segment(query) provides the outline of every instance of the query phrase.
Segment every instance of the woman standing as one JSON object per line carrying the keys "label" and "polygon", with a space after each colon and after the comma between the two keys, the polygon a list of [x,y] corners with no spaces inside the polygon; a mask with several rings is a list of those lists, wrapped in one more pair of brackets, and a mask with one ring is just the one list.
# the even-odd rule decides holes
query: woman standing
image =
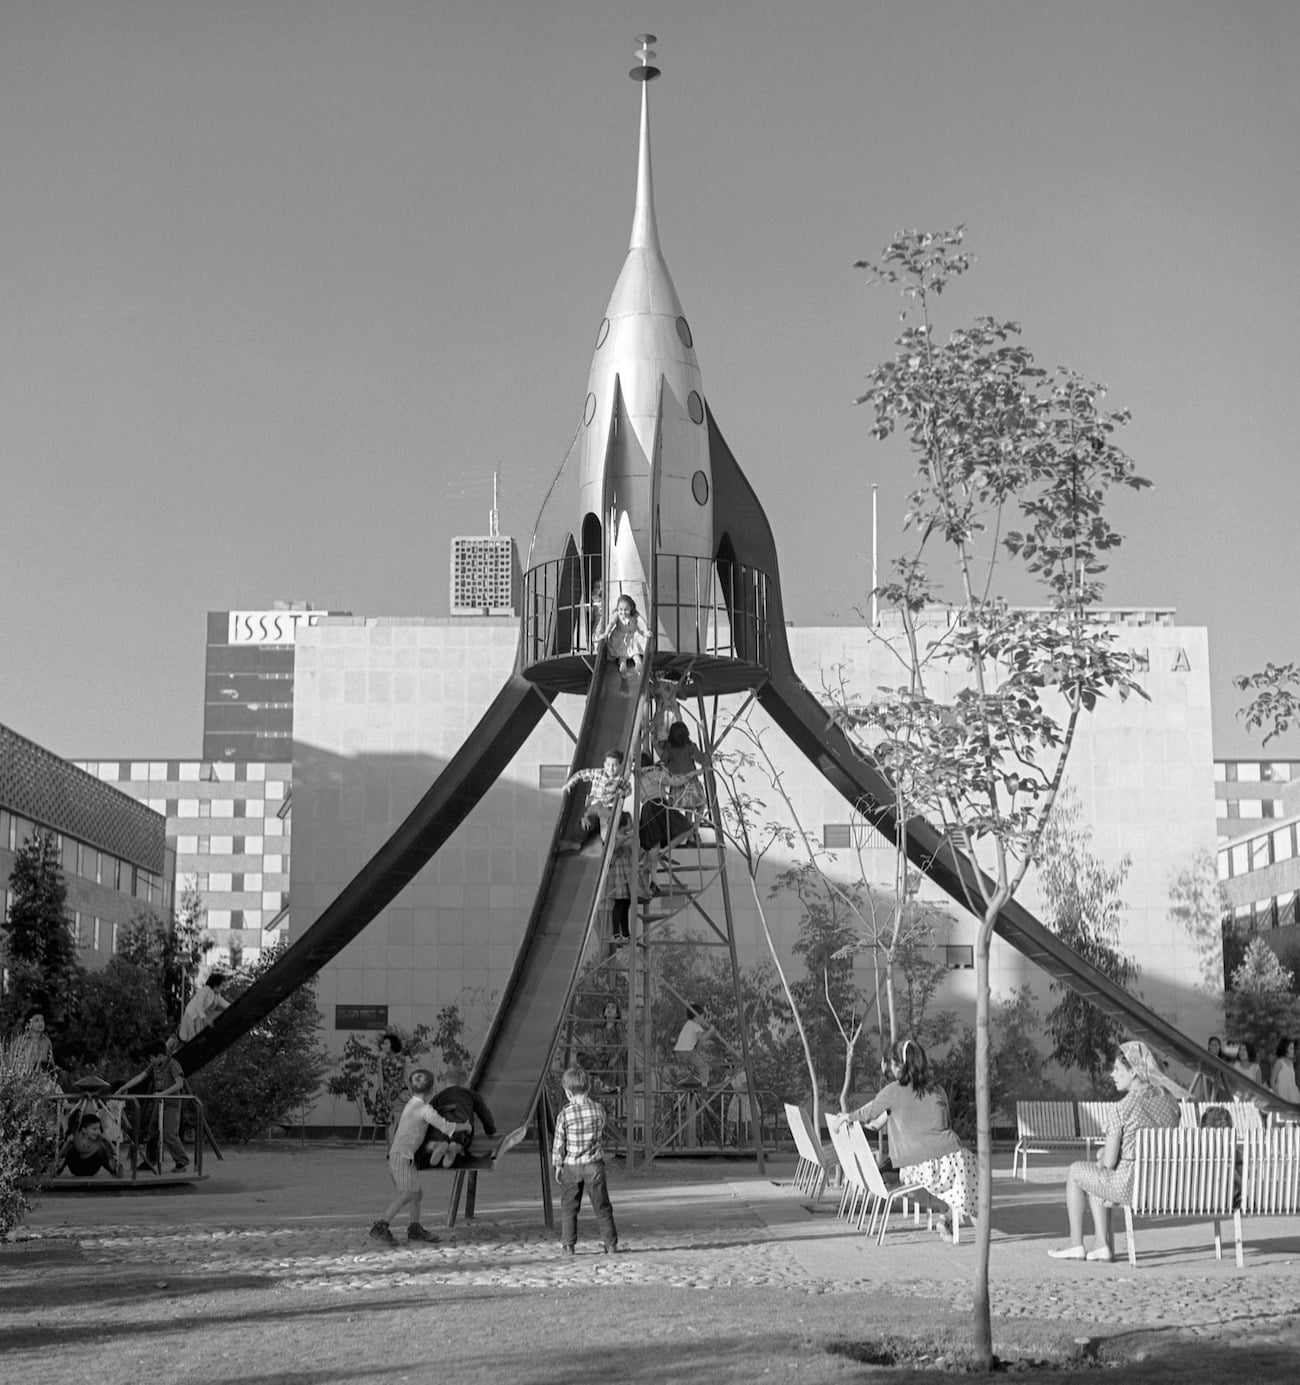
{"label": "woman standing", "polygon": [[1270,1086],[1274,1093],[1282,1099],[1292,1103],[1300,1104],[1300,1091],[1297,1087],[1295,1067],[1296,1045],[1294,1038],[1283,1037],[1278,1044],[1270,1078]]}
{"label": "woman standing", "polygon": [[[1179,1099],[1187,1096],[1186,1090],[1165,1076],[1148,1046],[1135,1040],[1121,1045],[1110,1075],[1117,1090],[1125,1095],[1115,1106],[1106,1142],[1095,1163],[1080,1161],[1071,1164],[1067,1177],[1066,1198],[1070,1232],[1070,1245],[1048,1250],[1053,1259],[1112,1261],[1113,1243],[1107,1204],[1125,1204],[1132,1194],[1137,1131],[1142,1128],[1177,1127],[1180,1123]],[[1084,1207],[1090,1207],[1097,1244],[1089,1251],[1084,1246]]]}
{"label": "woman standing", "polygon": [[386,1142],[390,1147],[397,1125],[397,1120],[409,1096],[405,1061],[401,1056],[404,1046],[399,1035],[391,1031],[382,1034],[378,1042],[374,1111],[376,1122],[382,1120],[386,1129]]}
{"label": "woman standing", "polygon": [[867,1106],[830,1118],[839,1122],[856,1119],[874,1130],[887,1125],[890,1156],[904,1183],[920,1185],[949,1207],[954,1231],[961,1216],[975,1217],[977,1160],[952,1130],[947,1095],[930,1075],[927,1056],[918,1042],[909,1038],[893,1046],[889,1065],[894,1079]]}

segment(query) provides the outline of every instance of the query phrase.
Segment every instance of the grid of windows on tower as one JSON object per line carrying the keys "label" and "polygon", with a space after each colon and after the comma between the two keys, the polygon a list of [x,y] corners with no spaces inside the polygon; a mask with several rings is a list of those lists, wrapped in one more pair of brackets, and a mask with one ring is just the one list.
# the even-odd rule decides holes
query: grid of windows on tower
{"label": "grid of windows on tower", "polygon": [[514,563],[513,539],[507,538],[463,538],[453,538],[451,561],[451,608],[453,614],[480,614],[485,611],[512,611]]}

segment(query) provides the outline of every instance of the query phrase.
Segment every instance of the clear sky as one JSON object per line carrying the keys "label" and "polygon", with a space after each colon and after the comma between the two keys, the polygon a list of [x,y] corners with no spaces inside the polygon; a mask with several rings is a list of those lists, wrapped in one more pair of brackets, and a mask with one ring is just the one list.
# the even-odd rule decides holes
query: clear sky
{"label": "clear sky", "polygon": [[928,3],[735,2],[284,0],[7,0],[0,17],[0,722],[67,756],[189,757],[200,753],[206,610],[267,607],[278,597],[371,615],[446,615],[450,537],[486,531],[494,465],[502,470],[502,528],[525,544],[542,495],[580,419],[593,335],[627,246],[635,172],[634,34],[654,31],[664,76],[651,90],[657,212],[663,248],[691,324],[711,407],[777,531],[788,614],[802,624],[850,619],[870,586],[870,484],[880,482],[882,553],[898,552],[907,468],[869,439],[867,411],[852,405],[870,364],[890,353],[897,305],[851,267],[902,228],[964,224],[979,266],[943,304],[953,324],[982,312],[1020,320],[1038,358],[1107,382],[1112,405],[1134,411],[1125,445],[1156,488],[1119,511],[1127,541],[1107,590],[1114,603],[1175,606],[1182,622],[1209,626],[1217,754],[1255,753],[1236,719],[1231,674],[1300,655],[1292,544],[1300,351],[1300,5],[1277,3]]}

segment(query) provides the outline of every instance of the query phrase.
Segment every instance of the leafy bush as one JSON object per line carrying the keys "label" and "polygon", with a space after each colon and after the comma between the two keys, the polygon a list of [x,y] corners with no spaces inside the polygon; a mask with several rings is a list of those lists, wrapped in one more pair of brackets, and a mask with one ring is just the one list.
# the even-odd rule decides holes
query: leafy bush
{"label": "leafy bush", "polygon": [[[387,1103],[381,1103],[375,1085],[379,1034],[367,1035],[352,1032],[346,1041],[343,1052],[325,1086],[329,1093],[353,1102],[357,1110],[359,1127],[364,1127],[367,1119],[376,1125],[385,1125],[391,1117]],[[421,1065],[419,1059],[432,1051],[439,1054],[443,1066],[460,1066],[468,1070],[473,1066],[474,1056],[461,1040],[465,1025],[457,1004],[452,1003],[439,1010],[435,1027],[420,1022],[410,1032],[398,1025],[389,1025],[383,1032],[397,1035],[402,1044],[401,1056],[408,1070]]]}
{"label": "leafy bush", "polygon": [[[265,1018],[204,1067],[191,1075],[191,1087],[204,1104],[207,1119],[216,1136],[247,1143],[290,1116],[316,1095],[331,1059],[316,1038],[323,1019],[317,1005],[314,979],[301,985]],[[233,1000],[269,968],[277,954],[269,949],[244,973],[228,982],[224,992]]]}
{"label": "leafy bush", "polygon": [[49,1079],[38,1070],[28,1045],[0,1040],[0,1239],[7,1239],[14,1228],[21,1223],[33,1204],[28,1192],[31,1183],[52,1160],[51,1125],[45,1097],[49,1089]]}
{"label": "leafy bush", "polygon": [[[1043,1029],[1028,985],[1015,992],[1007,1002],[996,1005],[991,1017],[990,1108],[993,1113],[1012,1111],[1015,1100],[1036,1098],[1044,1096],[1043,1059],[1036,1046],[1035,1035]],[[942,1057],[934,1060],[933,1069],[949,1100],[952,1127],[963,1141],[973,1146],[976,1138],[975,1071],[975,1031],[967,1025],[959,1038]]]}
{"label": "leafy bush", "polygon": [[113,956],[103,970],[86,974],[81,983],[78,1009],[65,1027],[60,1046],[62,1060],[70,1075],[87,1069],[114,1085],[138,1072],[152,1047],[165,1038],[171,1030],[156,972],[119,955]]}

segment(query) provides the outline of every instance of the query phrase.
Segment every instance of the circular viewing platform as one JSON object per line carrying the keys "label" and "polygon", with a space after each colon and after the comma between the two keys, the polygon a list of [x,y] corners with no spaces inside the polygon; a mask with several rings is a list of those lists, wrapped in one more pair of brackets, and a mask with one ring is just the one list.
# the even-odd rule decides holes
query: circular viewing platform
{"label": "circular viewing platform", "polygon": [[590,685],[593,659],[620,596],[630,596],[655,636],[653,667],[657,675],[676,679],[688,674],[691,693],[707,695],[741,692],[763,684],[768,675],[771,646],[770,578],[767,573],[741,564],[679,555],[659,555],[655,598],[650,602],[646,581],[600,580],[600,559],[575,555],[532,567],[525,576],[523,593],[522,672],[528,680],[549,691],[585,693]]}

